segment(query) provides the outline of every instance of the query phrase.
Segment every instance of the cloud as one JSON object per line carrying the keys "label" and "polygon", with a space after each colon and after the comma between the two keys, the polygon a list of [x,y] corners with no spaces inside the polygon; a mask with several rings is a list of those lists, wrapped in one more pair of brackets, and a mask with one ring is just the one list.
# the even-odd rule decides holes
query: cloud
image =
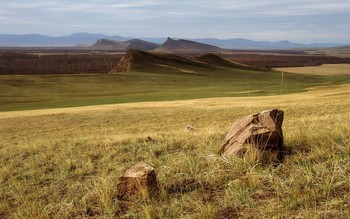
{"label": "cloud", "polygon": [[280,18],[290,17],[305,16],[319,16],[331,14],[349,13],[350,3],[349,1],[334,1],[330,2],[318,1],[313,0],[305,1],[296,0],[294,1],[227,1],[220,1],[217,3],[212,3],[207,5],[207,8],[219,16],[223,16],[237,18],[243,17],[244,18],[252,17],[261,18],[271,17]]}
{"label": "cloud", "polygon": [[263,0],[222,0],[218,1],[206,0],[122,0],[102,0],[98,1],[88,0],[49,0],[45,1],[33,0],[15,0],[3,2],[0,11],[0,34],[5,31],[14,33],[35,32],[52,35],[69,34],[73,32],[102,32],[108,34],[131,36],[167,36],[176,35],[180,37],[217,37],[221,38],[244,37],[255,39],[261,39],[282,40],[286,39],[302,41],[303,33],[306,40],[310,40],[313,33],[318,33],[313,36],[314,40],[324,40],[335,41],[344,40],[348,33],[350,16],[349,10],[350,4],[349,0],[307,0]]}

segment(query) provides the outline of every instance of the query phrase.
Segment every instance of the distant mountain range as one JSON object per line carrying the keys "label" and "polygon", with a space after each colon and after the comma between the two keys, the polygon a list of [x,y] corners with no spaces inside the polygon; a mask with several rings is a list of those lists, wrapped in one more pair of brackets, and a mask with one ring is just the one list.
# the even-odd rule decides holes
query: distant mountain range
{"label": "distant mountain range", "polygon": [[[98,46],[98,40],[107,40],[123,42],[123,45],[119,44],[120,48],[138,44],[141,41],[142,46],[144,46],[144,42],[148,42],[148,45],[152,47],[156,44],[161,44],[168,40],[165,38],[141,38],[136,42],[127,42],[134,39],[131,37],[111,36],[102,34],[76,33],[68,36],[58,36],[58,37],[35,34],[20,35],[6,34],[0,34],[0,47],[88,47],[93,45]],[[228,49],[283,49],[306,48],[323,48],[345,46],[350,44],[338,43],[319,43],[305,44],[295,43],[288,41],[280,41],[276,42],[264,41],[256,41],[238,38],[232,39],[224,39],[226,40],[211,38],[199,38],[197,39],[187,39],[183,40],[193,41],[199,43],[208,44],[217,47]],[[143,48],[134,48],[138,50]]]}
{"label": "distant mountain range", "polygon": [[0,46],[22,46],[26,47],[45,46],[57,46],[61,47],[66,46],[90,46],[99,39],[107,39],[119,41],[131,40],[128,38],[117,36],[110,36],[102,34],[77,33],[76,33],[68,36],[57,36],[59,37],[34,34],[19,35],[7,34],[0,34]]}
{"label": "distant mountain range", "polygon": [[207,38],[204,38],[200,39],[193,39],[194,41],[213,45],[223,48],[230,49],[286,49],[309,48],[325,48],[343,46],[347,45],[348,44],[338,43],[314,43],[308,44],[294,43],[286,40],[282,41],[273,42],[267,41],[256,41],[245,39],[240,38],[221,40],[223,39]]}

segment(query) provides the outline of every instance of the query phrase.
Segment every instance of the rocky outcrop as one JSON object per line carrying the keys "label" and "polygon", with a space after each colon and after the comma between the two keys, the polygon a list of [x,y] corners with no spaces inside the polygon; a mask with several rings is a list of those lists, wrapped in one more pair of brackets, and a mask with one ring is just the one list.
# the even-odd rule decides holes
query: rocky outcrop
{"label": "rocky outcrop", "polygon": [[243,156],[250,147],[257,149],[262,152],[268,151],[273,156],[275,160],[282,161],[284,148],[283,141],[282,125],[284,116],[284,112],[280,110],[276,109],[271,109],[273,110],[268,110],[258,113],[246,116],[239,119],[233,124],[225,138],[224,142],[221,147],[219,154],[227,156],[234,155]]}
{"label": "rocky outcrop", "polygon": [[118,64],[110,73],[125,72],[127,72],[131,70],[133,62],[134,62],[135,57],[140,55],[141,51],[136,50],[132,49],[131,49],[126,52],[126,53],[121,59]]}
{"label": "rocky outcrop", "polygon": [[154,197],[158,195],[158,185],[155,172],[153,167],[143,161],[136,164],[130,168],[119,178],[119,182],[117,185],[117,198],[120,200],[129,200],[133,195],[140,194],[150,197]]}

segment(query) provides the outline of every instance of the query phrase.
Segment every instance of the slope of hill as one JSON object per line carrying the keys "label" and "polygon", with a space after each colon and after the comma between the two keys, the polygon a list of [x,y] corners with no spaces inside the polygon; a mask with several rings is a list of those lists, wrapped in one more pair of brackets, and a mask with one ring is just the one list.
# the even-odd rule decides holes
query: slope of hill
{"label": "slope of hill", "polygon": [[210,67],[209,64],[192,59],[170,54],[161,54],[151,53],[143,51],[131,49],[124,55],[116,67],[116,68],[111,71],[113,73],[117,72],[136,71],[144,71],[155,72],[164,71],[165,69],[169,70],[169,69],[181,72],[181,69],[187,68],[191,69],[196,68],[201,68]]}
{"label": "slope of hill", "polygon": [[146,72],[144,71],[155,72],[164,72],[168,71],[181,73],[194,73],[198,74],[209,69],[220,68],[231,68],[242,69],[257,70],[261,70],[261,69],[245,65],[238,63],[232,62],[214,54],[208,54],[197,57],[189,58],[171,54],[166,54],[153,53],[131,49],[122,58],[116,67],[116,68],[111,71],[113,73],[118,72],[137,71]]}
{"label": "slope of hill", "polygon": [[97,50],[101,50],[120,51],[126,51],[130,49],[146,50],[152,50],[160,46],[159,44],[149,42],[138,39],[134,39],[122,42],[106,39],[99,39],[95,44],[90,47],[90,49]]}
{"label": "slope of hill", "polygon": [[146,50],[146,51],[155,49],[159,47],[161,45],[159,44],[150,42],[138,39],[133,39],[125,42],[129,44],[127,48],[128,49],[133,49],[142,50]]}
{"label": "slope of hill", "polygon": [[256,66],[251,66],[236,62],[225,59],[219,56],[212,53],[210,53],[208,54],[202,55],[198,57],[194,57],[195,60],[207,63],[215,66],[222,67],[234,68],[252,70],[263,70],[263,68],[255,67]]}
{"label": "slope of hill", "polygon": [[184,52],[219,52],[224,50],[221,48],[207,44],[200,43],[192,41],[180,39],[178,40],[171,39],[170,36],[161,46],[154,50],[156,52],[166,53],[179,52],[177,53]]}
{"label": "slope of hill", "polygon": [[116,41],[105,39],[98,39],[96,43],[91,46],[90,49],[97,50],[110,50],[121,51],[125,51],[129,45],[127,44],[129,43]]}

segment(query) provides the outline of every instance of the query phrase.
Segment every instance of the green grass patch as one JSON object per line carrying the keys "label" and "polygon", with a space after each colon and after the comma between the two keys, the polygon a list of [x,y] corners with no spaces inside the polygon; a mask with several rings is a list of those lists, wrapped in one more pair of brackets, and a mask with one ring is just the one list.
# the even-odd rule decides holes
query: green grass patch
{"label": "green grass patch", "polygon": [[281,86],[281,75],[279,72],[257,71],[227,68],[213,68],[205,71],[201,70],[200,74],[179,73],[179,71],[170,69],[161,73],[135,72],[112,74],[49,75],[4,75],[0,76],[0,111],[5,111],[35,109],[68,107],[107,104],[136,102],[174,100],[194,99],[198,98],[219,97],[248,96],[285,94],[304,91],[307,88],[328,83],[338,83],[350,79],[350,77],[331,77],[313,76],[285,73],[283,83]]}

